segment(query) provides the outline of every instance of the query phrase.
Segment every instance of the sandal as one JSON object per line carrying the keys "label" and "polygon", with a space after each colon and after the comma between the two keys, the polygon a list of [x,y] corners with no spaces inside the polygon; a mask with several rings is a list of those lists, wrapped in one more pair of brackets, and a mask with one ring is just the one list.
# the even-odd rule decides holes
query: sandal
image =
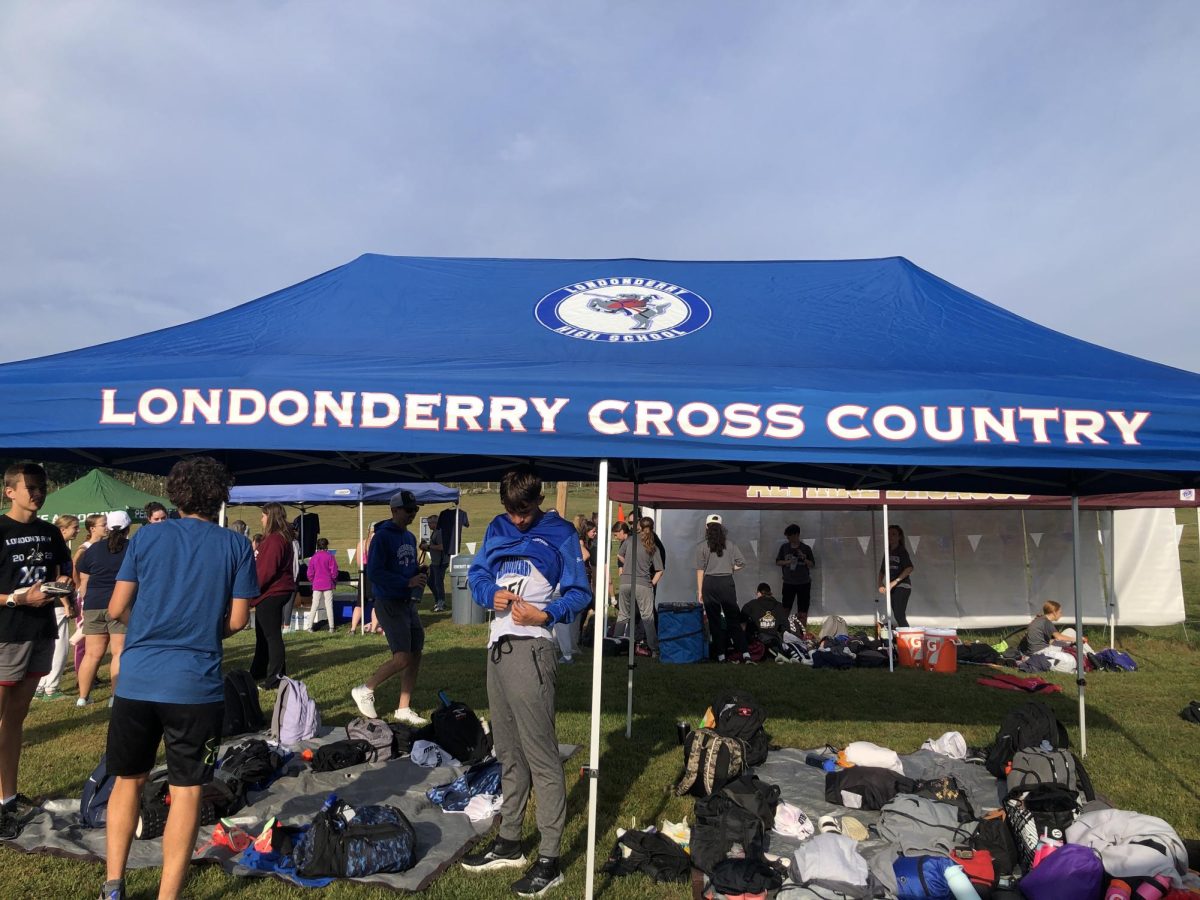
{"label": "sandal", "polygon": [[827,833],[838,834],[842,834],[842,828],[836,817],[829,815],[821,817],[818,821],[818,831],[823,834]]}
{"label": "sandal", "polygon": [[844,816],[841,820],[841,832],[857,842],[865,841],[869,836],[868,830],[862,822],[852,816]]}

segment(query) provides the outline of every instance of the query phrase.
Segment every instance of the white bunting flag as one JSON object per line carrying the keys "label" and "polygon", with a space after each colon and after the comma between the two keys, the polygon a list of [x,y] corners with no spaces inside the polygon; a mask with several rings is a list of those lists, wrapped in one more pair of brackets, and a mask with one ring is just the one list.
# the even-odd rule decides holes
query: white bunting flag
{"label": "white bunting flag", "polygon": [[978,546],[982,537],[982,534],[967,535],[973,551],[977,551]]}
{"label": "white bunting flag", "polygon": [[1180,525],[1176,524],[1177,536],[1177,544],[1181,543],[1185,527],[1184,525]]}
{"label": "white bunting flag", "polygon": [[1102,529],[1097,531],[1098,542],[1102,545],[1104,544],[1104,537]]}
{"label": "white bunting flag", "polygon": [[347,555],[349,564],[353,564],[354,557],[356,552],[356,548],[347,548]]}
{"label": "white bunting flag", "polygon": [[918,551],[921,539],[921,536],[909,536],[909,542],[911,545],[914,556]]}
{"label": "white bunting flag", "polygon": [[476,551],[476,542],[466,542],[466,545],[470,554],[474,554]]}
{"label": "white bunting flag", "polygon": [[757,557],[758,553],[758,546],[759,542],[755,539],[751,539],[750,544],[753,552]]}
{"label": "white bunting flag", "polygon": [[859,536],[858,539],[861,549],[864,554],[867,552],[870,542],[870,536]]}
{"label": "white bunting flag", "polygon": [[1040,542],[1045,533],[1039,533],[1030,533],[1030,537],[1034,540],[1035,546],[1040,547]]}

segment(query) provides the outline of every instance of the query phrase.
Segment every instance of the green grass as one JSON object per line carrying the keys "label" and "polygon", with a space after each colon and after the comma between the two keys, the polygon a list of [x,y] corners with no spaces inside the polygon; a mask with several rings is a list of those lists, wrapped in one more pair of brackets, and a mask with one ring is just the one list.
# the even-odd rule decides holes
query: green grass
{"label": "green grass", "polygon": [[[682,756],[674,738],[676,720],[698,718],[717,691],[734,683],[753,692],[769,711],[768,729],[778,745],[802,747],[867,739],[907,752],[947,730],[960,730],[971,744],[987,744],[1005,712],[1027,698],[975,685],[976,670],[946,676],[909,671],[815,672],[800,666],[664,666],[641,659],[635,674],[635,719],[632,739],[625,739],[625,661],[611,658],[604,667],[598,856],[603,859],[615,838],[615,829],[689,816],[692,803],[669,793]],[[1116,805],[1162,816],[1186,838],[1200,839],[1200,733],[1176,714],[1200,689],[1200,650],[1186,644],[1179,626],[1170,629],[1119,629],[1118,642],[1140,662],[1138,674],[1092,675],[1088,688],[1088,769],[1098,789]],[[108,715],[102,702],[81,711],[65,701],[36,703],[26,724],[21,790],[32,795],[77,796],[104,745]],[[342,725],[355,713],[347,691],[380,664],[386,653],[383,638],[342,633],[287,636],[289,669],[308,684],[329,724]],[[567,764],[568,821],[563,850],[569,883],[556,896],[579,897],[583,893],[588,786],[578,773],[588,756],[591,658],[587,654],[573,666],[559,669],[559,740],[582,745],[580,753]],[[486,715],[484,626],[454,627],[447,616],[426,613],[427,652],[415,703],[428,711],[441,687]],[[93,897],[103,877],[103,866],[0,849],[0,878],[4,896]],[[191,898],[276,898],[302,896],[301,890],[275,880],[231,879],[218,869],[195,868],[186,893]],[[429,898],[505,897],[512,875],[473,877],[452,868],[427,891]],[[1181,547],[1189,619],[1198,619],[1200,573],[1194,510],[1180,513],[1180,522],[1188,525]],[[686,888],[655,886],[640,878],[610,880],[599,875],[597,883],[605,897],[623,900],[688,897]],[[1071,676],[1049,675],[1064,686],[1064,694],[1049,701],[1078,746],[1075,695]],[[473,524],[466,538],[476,541],[498,506],[496,495],[465,495]],[[357,510],[321,509],[324,531],[335,536],[349,523],[356,535]],[[253,635],[243,634],[228,642],[227,665],[246,668],[253,646]],[[130,873],[131,898],[155,897],[157,874],[154,870]],[[333,898],[386,897],[384,890],[338,883],[321,894]],[[397,685],[389,683],[378,691],[381,711],[394,702]],[[568,512],[592,510],[595,501],[573,497]],[[529,840],[534,832],[532,809],[525,824]]]}

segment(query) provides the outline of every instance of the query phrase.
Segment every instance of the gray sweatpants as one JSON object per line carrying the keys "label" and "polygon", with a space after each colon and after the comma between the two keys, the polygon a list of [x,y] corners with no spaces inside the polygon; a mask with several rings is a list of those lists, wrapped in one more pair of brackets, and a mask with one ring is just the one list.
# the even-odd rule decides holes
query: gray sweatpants
{"label": "gray sweatpants", "polygon": [[[654,616],[655,599],[653,587],[640,584],[635,587],[629,584],[623,584],[620,589],[618,613],[616,623],[616,634],[628,633],[628,622],[631,618],[631,604],[636,599],[639,620],[642,624],[645,632],[647,646],[652,650],[657,650],[658,646]],[[622,623],[626,623],[624,632],[621,628]]]}
{"label": "gray sweatpants", "polygon": [[506,840],[519,840],[531,787],[537,790],[536,818],[540,834],[540,856],[558,857],[566,818],[566,785],[555,728],[555,703],[558,647],[554,641],[538,638],[502,640],[488,650],[487,685],[495,755],[501,765],[503,799],[499,835]]}

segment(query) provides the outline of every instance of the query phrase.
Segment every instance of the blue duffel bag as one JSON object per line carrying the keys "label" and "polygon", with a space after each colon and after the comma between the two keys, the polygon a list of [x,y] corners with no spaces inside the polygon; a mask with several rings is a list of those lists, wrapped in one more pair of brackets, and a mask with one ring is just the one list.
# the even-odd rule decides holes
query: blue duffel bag
{"label": "blue duffel bag", "polygon": [[703,607],[698,603],[663,604],[658,607],[658,637],[660,662],[680,664],[700,662],[708,657],[708,641],[704,632]]}

